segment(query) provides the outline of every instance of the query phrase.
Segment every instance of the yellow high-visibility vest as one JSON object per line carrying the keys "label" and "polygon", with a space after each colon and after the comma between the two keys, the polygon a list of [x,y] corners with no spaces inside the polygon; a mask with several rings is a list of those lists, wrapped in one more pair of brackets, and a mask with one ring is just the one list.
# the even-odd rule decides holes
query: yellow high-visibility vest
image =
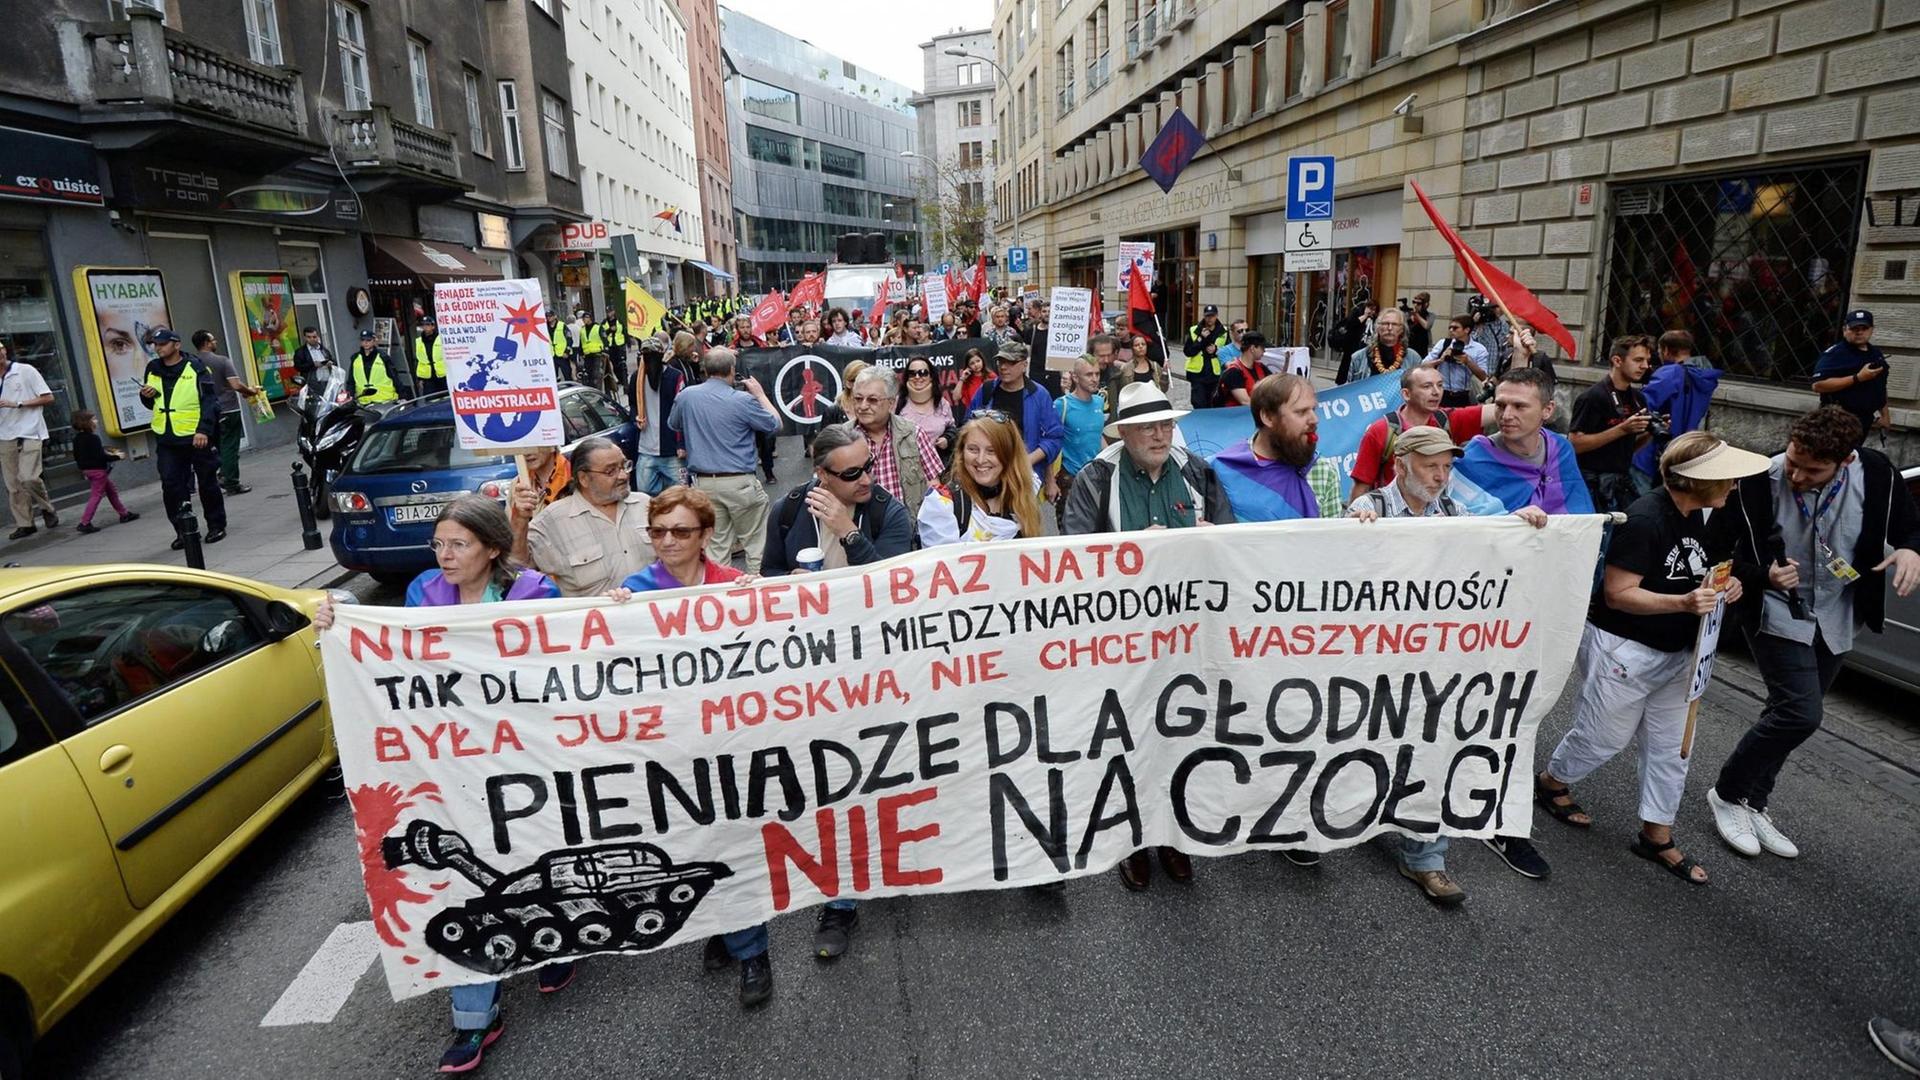
{"label": "yellow high-visibility vest", "polygon": [[423,339],[416,338],[414,344],[414,374],[416,378],[444,378],[446,374],[443,343],[443,339],[436,335],[433,342],[430,357]]}
{"label": "yellow high-visibility vest", "polygon": [[155,400],[151,428],[157,435],[189,437],[198,431],[202,413],[198,384],[198,370],[190,363],[182,361],[179,373],[174,380],[171,392],[166,388],[165,380],[157,373],[149,373],[145,384],[161,395]]}
{"label": "yellow high-visibility vest", "polygon": [[[356,391],[362,395],[359,400],[369,403],[380,403],[398,401],[399,397],[390,373],[382,355],[376,352],[372,354],[356,353],[352,363],[351,372]],[[366,389],[372,389],[375,393],[365,394]]]}
{"label": "yellow high-visibility vest", "polygon": [[604,351],[604,342],[602,334],[602,326],[598,323],[589,323],[583,333],[584,340],[582,350],[585,355],[596,355]]}

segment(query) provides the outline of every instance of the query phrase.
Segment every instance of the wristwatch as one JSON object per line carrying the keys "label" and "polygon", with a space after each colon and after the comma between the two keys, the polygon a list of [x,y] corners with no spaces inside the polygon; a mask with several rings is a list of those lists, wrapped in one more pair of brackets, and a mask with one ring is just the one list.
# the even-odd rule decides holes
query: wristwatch
{"label": "wristwatch", "polygon": [[849,531],[840,537],[840,543],[843,548],[850,548],[851,540],[859,534],[859,529],[857,527]]}

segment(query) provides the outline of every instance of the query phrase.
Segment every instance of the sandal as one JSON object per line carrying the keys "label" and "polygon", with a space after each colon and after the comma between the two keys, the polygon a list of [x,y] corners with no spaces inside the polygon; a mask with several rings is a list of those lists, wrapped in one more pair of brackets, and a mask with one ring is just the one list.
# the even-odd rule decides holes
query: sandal
{"label": "sandal", "polygon": [[[1583,808],[1571,798],[1570,787],[1549,788],[1536,774],[1534,801],[1551,816],[1560,821],[1577,828],[1590,828],[1592,824],[1591,818]],[[1589,820],[1583,821],[1573,820],[1573,815],[1587,815]],[[1564,804],[1555,800],[1565,799]]]}
{"label": "sandal", "polygon": [[1695,878],[1691,872],[1696,868],[1705,869],[1689,857],[1684,856],[1676,863],[1671,863],[1661,857],[1664,852],[1675,849],[1676,845],[1672,840],[1656,845],[1646,837],[1644,833],[1639,833],[1630,848],[1633,853],[1655,863],[1675,876],[1693,885],[1707,885],[1711,881]]}

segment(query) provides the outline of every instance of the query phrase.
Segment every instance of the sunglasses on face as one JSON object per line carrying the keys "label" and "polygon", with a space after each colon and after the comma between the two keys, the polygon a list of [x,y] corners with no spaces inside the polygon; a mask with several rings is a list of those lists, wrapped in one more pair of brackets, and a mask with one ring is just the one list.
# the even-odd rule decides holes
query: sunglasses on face
{"label": "sunglasses on face", "polygon": [[970,417],[974,419],[982,419],[994,422],[1005,423],[1012,423],[1011,419],[1006,413],[996,409],[981,409],[971,412]]}
{"label": "sunglasses on face", "polygon": [[928,369],[910,369],[907,373],[908,380],[925,378],[929,379],[933,377],[933,372]]}
{"label": "sunglasses on face", "polygon": [[871,456],[867,461],[858,466],[836,471],[822,467],[822,471],[844,482],[854,482],[873,470],[873,461]]}
{"label": "sunglasses on face", "polygon": [[649,526],[645,530],[652,540],[657,541],[669,536],[679,540],[685,540],[693,538],[703,531],[703,527],[695,526]]}

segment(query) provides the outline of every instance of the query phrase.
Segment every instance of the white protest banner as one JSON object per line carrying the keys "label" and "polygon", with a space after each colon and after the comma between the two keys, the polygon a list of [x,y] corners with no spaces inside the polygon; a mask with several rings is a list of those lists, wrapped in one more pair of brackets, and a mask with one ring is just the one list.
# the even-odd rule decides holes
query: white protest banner
{"label": "white protest banner", "polygon": [[1309,348],[1302,346],[1290,346],[1286,347],[1268,347],[1263,354],[1263,365],[1274,373],[1289,373],[1311,378],[1311,354]]}
{"label": "white protest banner", "polygon": [[1046,367],[1055,370],[1071,370],[1072,364],[1087,352],[1093,300],[1091,289],[1057,286],[1051,289],[1048,316],[1049,322],[1046,343]]}
{"label": "white protest banner", "polygon": [[435,312],[444,349],[456,429],[462,449],[479,451],[506,451],[534,446],[559,446],[564,442],[552,354],[539,280],[531,279],[443,283],[435,285]]}
{"label": "white protest banner", "polygon": [[949,300],[947,282],[943,277],[926,276],[921,285],[926,318],[930,322],[936,322],[949,311]]}
{"label": "white protest banner", "polygon": [[1117,269],[1116,278],[1119,290],[1124,296],[1131,287],[1131,276],[1136,266],[1144,273],[1144,285],[1151,289],[1154,279],[1155,244],[1150,242],[1137,242],[1121,241],[1118,246]]}
{"label": "white protest banner", "polygon": [[1015,887],[1099,873],[1142,846],[1171,845],[1196,854],[1349,847],[1382,832],[1483,837],[1529,829],[1535,730],[1570,676],[1603,518],[1559,515],[1538,531],[1511,517],[1261,524],[938,547],[872,565],[736,585],[640,594],[624,604],[584,599],[417,608],[342,606],[322,643],[330,707],[386,975],[396,998],[516,972],[568,955],[653,949],[739,929],[827,900]]}

